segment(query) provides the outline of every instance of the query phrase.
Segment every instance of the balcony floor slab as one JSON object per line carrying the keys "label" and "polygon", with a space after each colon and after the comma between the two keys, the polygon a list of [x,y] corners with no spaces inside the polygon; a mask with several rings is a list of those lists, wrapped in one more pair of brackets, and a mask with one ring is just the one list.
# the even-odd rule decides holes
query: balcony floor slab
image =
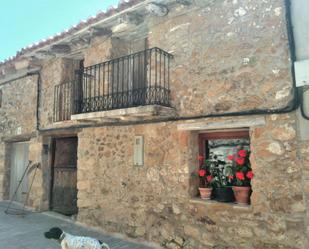
{"label": "balcony floor slab", "polygon": [[71,120],[74,120],[82,122],[109,122],[114,123],[112,122],[138,121],[155,120],[161,118],[170,118],[176,116],[176,112],[174,108],[157,105],[148,105],[146,106],[142,106],[127,108],[111,110],[86,113],[78,114],[71,115]]}

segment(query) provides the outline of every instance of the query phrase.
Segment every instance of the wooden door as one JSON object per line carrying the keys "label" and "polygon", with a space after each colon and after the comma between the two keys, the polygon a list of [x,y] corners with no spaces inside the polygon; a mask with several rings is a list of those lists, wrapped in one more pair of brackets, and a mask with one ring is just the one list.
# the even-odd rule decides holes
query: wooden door
{"label": "wooden door", "polygon": [[53,172],[52,187],[52,192],[51,209],[57,212],[67,215],[77,214],[77,137],[68,137],[66,138],[56,138],[54,141],[54,160],[52,174]]}
{"label": "wooden door", "polygon": [[[17,143],[13,143],[11,148],[10,165],[10,198],[11,200],[21,179],[28,164],[29,148],[29,143],[27,142],[21,142]],[[27,194],[28,188],[28,184],[27,175],[25,176],[16,194],[16,196],[14,200],[18,202],[24,203]]]}

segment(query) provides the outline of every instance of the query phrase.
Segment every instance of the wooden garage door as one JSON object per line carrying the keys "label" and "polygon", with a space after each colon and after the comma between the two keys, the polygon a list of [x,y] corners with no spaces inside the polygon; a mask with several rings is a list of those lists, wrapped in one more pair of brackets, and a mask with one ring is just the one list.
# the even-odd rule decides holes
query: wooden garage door
{"label": "wooden garage door", "polygon": [[53,180],[52,193],[52,198],[51,209],[57,212],[67,215],[71,215],[77,213],[77,148],[77,137],[69,137],[67,138],[59,138],[55,139],[54,148]]}
{"label": "wooden garage door", "polygon": [[[19,142],[17,143],[13,143],[11,148],[10,165],[10,199],[12,199],[14,193],[21,179],[28,164],[29,148],[29,143],[27,142]],[[15,201],[23,203],[25,200],[28,189],[28,184],[27,177],[25,177],[22,182],[17,192]]]}

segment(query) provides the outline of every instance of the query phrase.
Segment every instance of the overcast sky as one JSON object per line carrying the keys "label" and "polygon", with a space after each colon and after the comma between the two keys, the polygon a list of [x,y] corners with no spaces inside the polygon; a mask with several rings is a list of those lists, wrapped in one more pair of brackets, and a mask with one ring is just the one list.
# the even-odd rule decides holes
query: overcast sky
{"label": "overcast sky", "polygon": [[0,0],[0,61],[15,55],[18,50],[33,43],[62,31],[77,23],[81,20],[96,14],[99,10],[104,10],[109,6],[118,4],[118,0]]}

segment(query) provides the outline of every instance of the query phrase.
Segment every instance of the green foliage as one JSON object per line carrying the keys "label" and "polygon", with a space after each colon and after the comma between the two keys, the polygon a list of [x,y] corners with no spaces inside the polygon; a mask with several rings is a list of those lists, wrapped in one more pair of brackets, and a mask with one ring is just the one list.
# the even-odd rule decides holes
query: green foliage
{"label": "green foliage", "polygon": [[226,164],[226,162],[218,159],[219,158],[215,155],[211,154],[210,155],[209,159],[206,159],[204,163],[205,167],[209,170],[210,173],[213,178],[211,182],[211,185],[216,188],[218,188],[232,185],[232,181],[227,177],[233,174],[233,170],[231,166]]}

